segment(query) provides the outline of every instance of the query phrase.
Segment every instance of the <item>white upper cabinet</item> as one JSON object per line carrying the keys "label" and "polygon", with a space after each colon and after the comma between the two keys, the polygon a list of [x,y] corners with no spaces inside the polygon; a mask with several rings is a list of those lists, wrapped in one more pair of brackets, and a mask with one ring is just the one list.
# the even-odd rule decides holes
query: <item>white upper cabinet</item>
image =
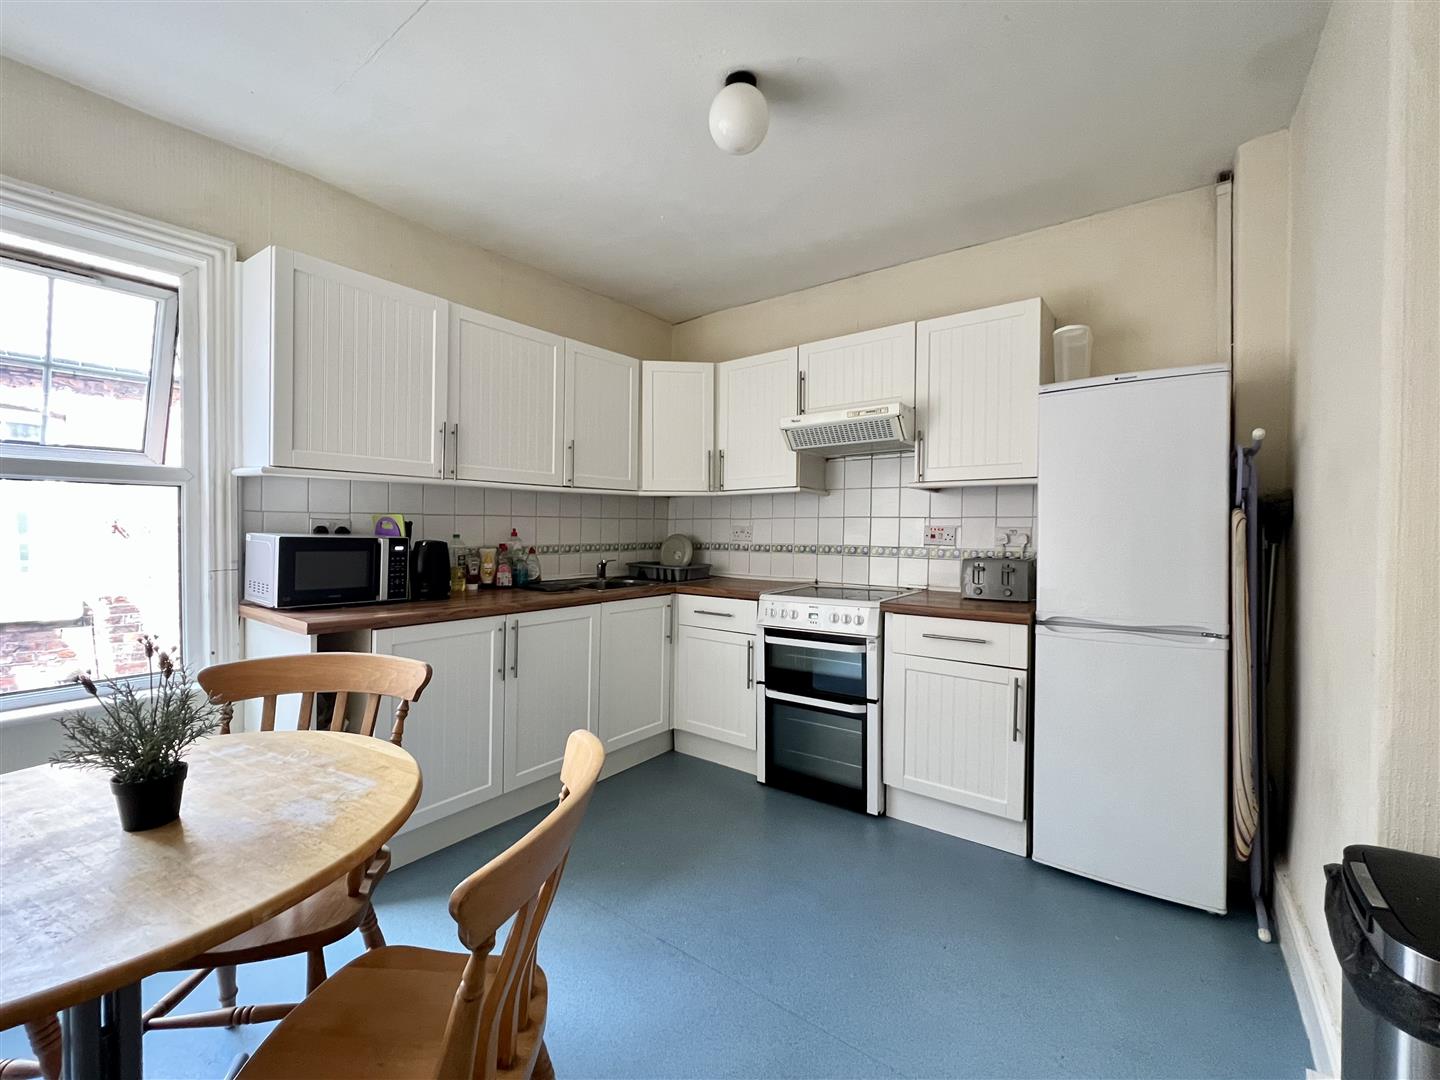
{"label": "white upper cabinet", "polygon": [[714,396],[715,364],[661,361],[642,364],[642,489],[652,491],[704,492],[712,489],[715,479],[714,456]]}
{"label": "white upper cabinet", "polygon": [[798,350],[801,385],[800,412],[818,413],[864,402],[898,401],[913,406],[915,398],[915,322],[896,325],[803,345]]}
{"label": "white upper cabinet", "polygon": [[1041,299],[1032,299],[918,323],[916,346],[916,422],[920,437],[916,482],[924,486],[1002,480],[1033,480],[1038,476],[1037,429],[1039,385],[1052,379],[1051,337],[1055,320]]}
{"label": "white upper cabinet", "polygon": [[798,413],[799,351],[794,347],[721,363],[716,366],[717,436],[717,489],[731,491],[800,486],[823,486],[823,460],[800,455],[791,451],[779,427],[782,420]]}
{"label": "white upper cabinet", "polygon": [[242,263],[242,440],[244,464],[427,477],[442,475],[446,397],[448,305],[445,300],[281,248],[269,247]]}
{"label": "white upper cabinet", "polygon": [[531,484],[562,484],[563,472],[566,339],[473,309],[451,306],[450,420],[453,426],[447,475],[460,479]]}
{"label": "white upper cabinet", "polygon": [[640,480],[640,360],[574,341],[565,342],[565,482],[568,486],[636,490]]}

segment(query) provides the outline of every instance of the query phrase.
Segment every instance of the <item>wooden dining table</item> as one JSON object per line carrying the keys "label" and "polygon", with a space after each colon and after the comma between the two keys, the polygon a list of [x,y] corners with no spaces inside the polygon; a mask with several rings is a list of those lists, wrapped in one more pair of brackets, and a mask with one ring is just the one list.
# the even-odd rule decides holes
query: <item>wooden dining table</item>
{"label": "wooden dining table", "polygon": [[66,1077],[138,1079],[141,1075],[141,979],[212,948],[282,912],[369,858],[405,822],[419,799],[419,767],[407,752],[379,739],[331,731],[274,731],[211,737],[191,749],[180,820],[139,834],[122,832],[106,776],[46,765],[0,775],[0,1030],[57,1013],[64,1014]]}

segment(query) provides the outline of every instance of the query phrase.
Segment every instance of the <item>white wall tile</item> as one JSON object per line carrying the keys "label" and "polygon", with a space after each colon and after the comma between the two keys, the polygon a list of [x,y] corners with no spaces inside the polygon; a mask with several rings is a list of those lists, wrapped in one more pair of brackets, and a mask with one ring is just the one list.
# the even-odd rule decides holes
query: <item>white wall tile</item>
{"label": "white wall tile", "polygon": [[869,584],[869,557],[857,555],[844,555],[842,559],[841,581],[846,584],[863,585]]}
{"label": "white wall tile", "polygon": [[825,463],[825,486],[829,491],[842,490],[845,486],[845,459],[828,459]]}
{"label": "white wall tile", "polygon": [[311,514],[322,513],[348,513],[351,508],[351,482],[346,480],[324,479],[310,479],[308,487],[308,508]]}
{"label": "white wall tile", "polygon": [[796,518],[813,517],[818,515],[819,496],[813,493],[795,493],[795,514]]}
{"label": "white wall tile", "polygon": [[539,493],[536,499],[536,514],[540,517],[560,517],[560,495],[556,493]]}
{"label": "white wall tile", "polygon": [[264,514],[259,510],[247,510],[242,511],[242,529],[244,533],[265,531],[264,524]]}
{"label": "white wall tile", "polygon": [[261,509],[265,511],[283,512],[306,511],[308,507],[308,488],[306,478],[267,476],[262,478]]}
{"label": "white wall tile", "polygon": [[580,519],[583,511],[583,496],[577,493],[561,493],[561,517]]}
{"label": "white wall tile", "polygon": [[893,547],[899,545],[899,519],[892,517],[887,518],[873,517],[870,521],[870,545],[875,546]]}
{"label": "white wall tile", "polygon": [[901,515],[908,517],[928,517],[931,511],[931,493],[925,490],[906,487],[901,489]]}
{"label": "white wall tile", "polygon": [[760,494],[750,496],[750,515],[754,520],[773,516],[773,496],[766,494]]}
{"label": "white wall tile", "polygon": [[958,546],[967,549],[989,550],[995,546],[995,518],[973,517],[962,519],[960,534],[958,538]]}
{"label": "white wall tile", "polygon": [[871,512],[871,492],[869,487],[851,489],[847,488],[844,494],[844,512],[846,517],[861,516],[868,516]]}
{"label": "white wall tile", "polygon": [[796,516],[796,494],[778,494],[771,497],[772,501],[772,514],[776,517],[785,517]]}
{"label": "white wall tile", "polygon": [[[817,559],[816,568],[817,579],[822,582],[833,583],[840,583],[842,579],[842,557],[838,555],[819,555]],[[797,560],[797,570],[799,561]]]}
{"label": "white wall tile", "polygon": [[871,515],[877,517],[895,517],[900,515],[900,492],[898,488],[891,487],[882,489],[878,488],[871,490]]}
{"label": "white wall tile", "polygon": [[485,519],[482,515],[470,514],[464,514],[455,516],[455,531],[460,533],[462,544],[469,546],[477,546],[484,547],[495,546],[496,538],[487,534],[484,525]]}
{"label": "white wall tile", "polygon": [[560,518],[560,525],[559,542],[563,544],[573,544],[581,542],[581,518]]}
{"label": "white wall tile", "polygon": [[860,488],[867,488],[871,487],[872,471],[871,459],[867,457],[854,457],[845,459],[844,480],[845,489]]}
{"label": "white wall tile", "polygon": [[959,588],[960,576],[960,560],[929,560],[929,587],[955,590]]}
{"label": "white wall tile", "polygon": [[352,514],[357,513],[371,514],[388,512],[390,508],[389,485],[383,482],[367,481],[354,481],[349,484],[349,509]]}
{"label": "white wall tile", "polygon": [[895,586],[898,582],[898,560],[893,557],[871,557],[869,561],[869,584],[876,586]]}
{"label": "white wall tile", "polygon": [[789,578],[794,576],[794,555],[789,552],[772,552],[770,570],[771,575],[778,578]]}
{"label": "white wall tile", "polygon": [[795,553],[792,573],[794,578],[798,580],[824,580],[817,577],[817,568],[818,556],[812,553]]}
{"label": "white wall tile", "polygon": [[241,479],[240,490],[241,506],[243,510],[254,511],[263,510],[262,477],[245,477]]}
{"label": "white wall tile", "polygon": [[815,518],[794,518],[794,543],[810,545],[819,543],[819,521]]}
{"label": "white wall tile", "polygon": [[997,490],[997,517],[1028,517],[1034,515],[1035,499],[1035,487],[1031,485],[1000,486]]}
{"label": "white wall tile", "polygon": [[842,488],[819,498],[818,515],[821,518],[843,518],[845,514],[845,493]]}
{"label": "white wall tile", "polygon": [[778,544],[789,544],[794,542],[795,522],[793,518],[771,518],[770,542]]}
{"label": "white wall tile", "polygon": [[767,577],[772,574],[772,556],[770,552],[753,550],[748,553],[749,559],[748,572],[754,576]]}
{"label": "white wall tile", "polygon": [[486,513],[486,490],[476,487],[456,487],[455,492],[455,513],[466,515],[482,515]]}
{"label": "white wall tile", "polygon": [[928,585],[928,560],[913,558],[900,558],[898,564],[897,585],[904,587],[923,588]]}
{"label": "white wall tile", "polygon": [[535,517],[537,511],[537,494],[533,492],[523,492],[517,491],[512,494],[511,501],[511,514],[517,516]]}
{"label": "white wall tile", "polygon": [[985,516],[992,517],[996,515],[996,488],[987,486],[960,489],[963,496],[963,505],[962,516]]}
{"label": "white wall tile", "polygon": [[537,518],[536,537],[536,542],[543,545],[548,544],[558,544],[560,540],[560,519],[556,517]]}
{"label": "white wall tile", "polygon": [[868,517],[843,518],[842,542],[846,545],[867,545],[870,541],[870,532],[871,522]]}
{"label": "white wall tile", "polygon": [[263,531],[283,533],[309,533],[309,517],[307,512],[301,511],[272,511],[268,510],[263,512]]}
{"label": "white wall tile", "polygon": [[416,483],[399,483],[391,482],[389,486],[389,504],[386,508],[387,512],[403,514],[409,516],[421,514],[423,499],[423,486]]}
{"label": "white wall tile", "polygon": [[455,488],[447,486],[429,485],[423,488],[423,511],[424,515],[447,514],[455,514]]}
{"label": "white wall tile", "polygon": [[455,515],[428,514],[421,517],[417,531],[422,539],[450,541],[455,530]]}
{"label": "white wall tile", "polygon": [[816,542],[822,545],[838,545],[844,543],[844,520],[839,518],[823,518],[818,520],[818,537]]}
{"label": "white wall tile", "polygon": [[917,517],[900,518],[898,546],[906,546],[917,547],[923,544],[924,531],[926,519]]}
{"label": "white wall tile", "polygon": [[878,489],[897,488],[899,483],[900,473],[900,459],[896,456],[874,457],[872,467],[872,479],[871,486]]}
{"label": "white wall tile", "polygon": [[964,489],[953,488],[931,492],[929,516],[933,518],[958,518],[962,516],[962,506],[964,495]]}

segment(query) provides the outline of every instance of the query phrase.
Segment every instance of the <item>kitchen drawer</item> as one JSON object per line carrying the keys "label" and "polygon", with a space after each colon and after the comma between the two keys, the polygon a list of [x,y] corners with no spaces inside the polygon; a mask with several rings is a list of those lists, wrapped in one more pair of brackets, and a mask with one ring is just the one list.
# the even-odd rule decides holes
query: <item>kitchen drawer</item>
{"label": "kitchen drawer", "polygon": [[756,628],[758,605],[755,601],[710,596],[679,594],[677,598],[677,619],[680,624],[748,634],[753,634]]}
{"label": "kitchen drawer", "polygon": [[887,630],[893,650],[903,654],[1023,669],[1028,666],[1028,626],[972,620],[891,614],[887,616]]}

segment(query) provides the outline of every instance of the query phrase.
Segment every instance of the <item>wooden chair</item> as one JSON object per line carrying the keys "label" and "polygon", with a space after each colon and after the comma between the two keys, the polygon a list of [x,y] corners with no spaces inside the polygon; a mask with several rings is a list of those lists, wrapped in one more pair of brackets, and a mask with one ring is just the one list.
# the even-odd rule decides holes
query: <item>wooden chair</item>
{"label": "wooden chair", "polygon": [[[544,1041],[548,996],[547,979],[536,961],[537,942],[560,881],[574,835],[584,815],[605,757],[599,739],[584,730],[570,734],[561,773],[559,805],[524,837],[458,885],[451,894],[449,909],[468,954],[392,945],[364,953],[334,975],[296,1007],[265,1040],[240,1073],[242,1080],[309,1078],[383,1078],[458,1080],[555,1076]],[[510,921],[503,952],[492,955],[498,931]]]}
{"label": "wooden chair", "polygon": [[[192,972],[143,1015],[143,1030],[222,1026],[271,1021],[287,1016],[295,1004],[236,1006],[237,984],[235,969],[240,965],[304,953],[307,957],[307,994],[326,979],[323,949],[359,928],[367,950],[385,945],[371,902],[372,893],[389,868],[391,855],[384,846],[374,856],[331,885],[266,922],[171,969]],[[332,731],[344,728],[350,699],[366,694],[358,725],[359,734],[374,736],[382,696],[399,699],[389,738],[400,746],[411,703],[417,701],[432,676],[430,665],[413,659],[362,653],[321,653],[239,661],[205,668],[196,679],[211,700],[221,704],[222,734],[229,734],[235,703],[261,699],[261,731],[274,730],[278,696],[301,694],[296,727],[310,729],[317,694],[334,694],[328,725]],[[169,1013],[213,971],[218,975],[220,1009],[176,1016]]]}
{"label": "wooden chair", "polygon": [[60,1080],[62,1068],[62,1032],[58,1017],[52,1014],[39,1020],[26,1022],[24,1026],[31,1048],[38,1060],[16,1059],[0,1059],[0,1080]]}

